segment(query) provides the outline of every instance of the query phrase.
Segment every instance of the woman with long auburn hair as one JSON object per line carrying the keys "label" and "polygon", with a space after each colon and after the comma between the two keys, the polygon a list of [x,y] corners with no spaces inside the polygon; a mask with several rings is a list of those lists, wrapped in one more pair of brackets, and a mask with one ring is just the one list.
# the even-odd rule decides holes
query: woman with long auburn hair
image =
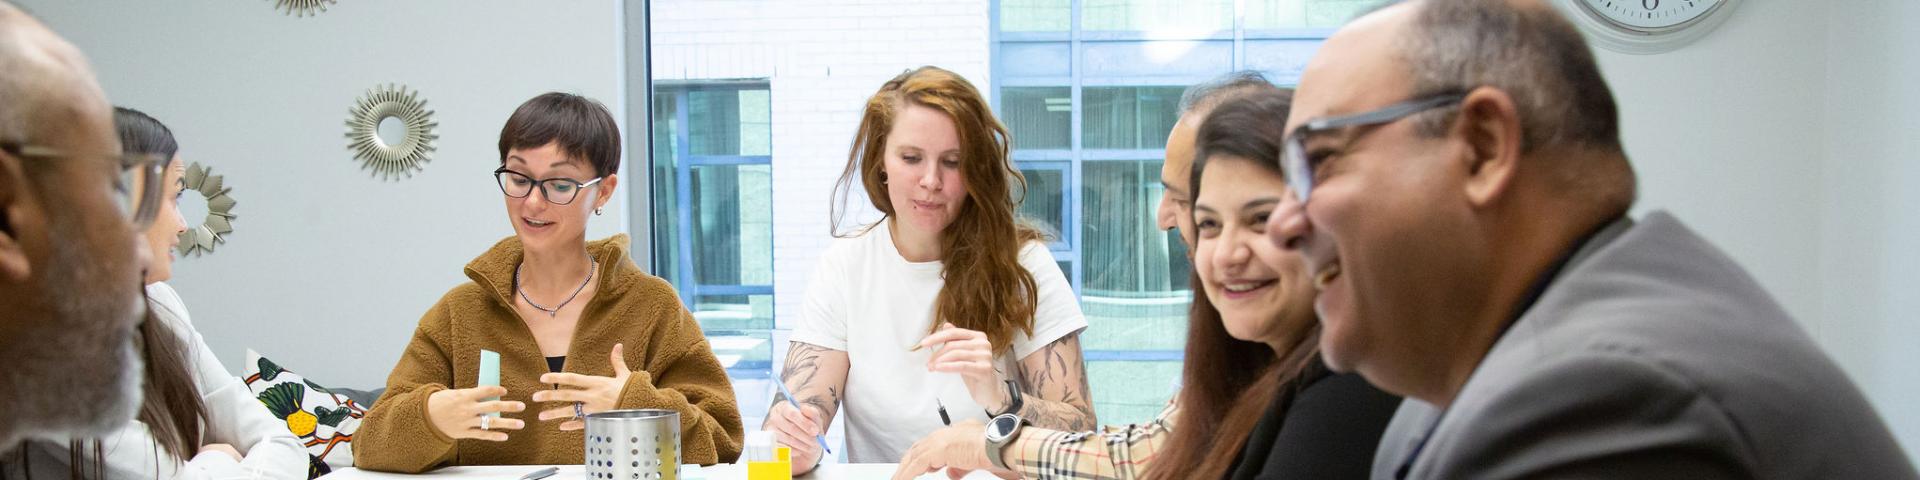
{"label": "woman with long auburn hair", "polygon": [[[835,243],[816,265],[782,375],[800,408],[781,397],[771,408],[764,427],[794,450],[794,473],[810,471],[823,453],[816,439],[845,404],[848,458],[854,462],[896,462],[914,441],[950,422],[1011,414],[1034,424],[1063,429],[1085,429],[1095,424],[1077,334],[1087,326],[1070,285],[1045,246],[1045,234],[1018,221],[1013,192],[1025,182],[1009,160],[1007,134],[977,90],[961,76],[936,67],[920,67],[888,80],[866,103],[844,172],[836,188]],[[862,193],[882,218],[849,233],[839,229],[848,201]]]}
{"label": "woman with long auburn hair", "polygon": [[1314,291],[1301,255],[1275,246],[1264,234],[1266,220],[1287,188],[1277,164],[1291,91],[1257,89],[1222,99],[1198,129],[1190,187],[1193,203],[1195,289],[1190,312],[1181,389],[1168,413],[1148,424],[1110,426],[1078,434],[1041,428],[1019,428],[999,452],[1000,463],[988,459],[995,446],[983,440],[996,427],[969,423],[941,430],[914,447],[915,457],[902,462],[895,478],[909,478],[938,468],[979,469],[1002,467],[1032,478],[1122,479],[1367,478],[1376,445],[1400,400],[1371,386],[1355,374],[1333,374],[1320,362],[1317,345],[1320,328],[1313,310]]}

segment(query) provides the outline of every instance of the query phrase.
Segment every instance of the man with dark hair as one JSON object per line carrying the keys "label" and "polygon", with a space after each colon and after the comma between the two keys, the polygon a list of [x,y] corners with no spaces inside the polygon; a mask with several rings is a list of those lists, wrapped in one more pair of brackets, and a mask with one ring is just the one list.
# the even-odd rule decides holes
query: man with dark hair
{"label": "man with dark hair", "polygon": [[140,367],[131,337],[142,312],[141,285],[145,251],[136,239],[141,217],[150,219],[158,201],[158,168],[149,157],[122,157],[111,119],[111,109],[79,51],[12,5],[0,1],[0,456],[29,438],[63,439],[109,432],[132,419],[139,400]]}
{"label": "man with dark hair", "polygon": [[1913,468],[1862,394],[1760,286],[1730,258],[1664,211],[1629,219],[1635,177],[1620,144],[1616,105],[1578,30],[1540,0],[1448,0],[1404,2],[1364,16],[1329,38],[1305,71],[1288,121],[1289,147],[1281,159],[1292,193],[1269,220],[1274,242],[1302,251],[1315,274],[1325,359],[1334,370],[1357,371],[1385,391],[1408,396],[1375,456],[1374,478],[1916,478]]}
{"label": "man with dark hair", "polygon": [[1192,223],[1190,179],[1195,149],[1195,136],[1203,119],[1225,99],[1249,92],[1279,90],[1258,71],[1244,70],[1229,73],[1189,87],[1184,92],[1178,104],[1178,118],[1169,135],[1164,152],[1161,179],[1164,190],[1157,212],[1158,227],[1163,230],[1176,230],[1186,246],[1191,247],[1195,240]]}

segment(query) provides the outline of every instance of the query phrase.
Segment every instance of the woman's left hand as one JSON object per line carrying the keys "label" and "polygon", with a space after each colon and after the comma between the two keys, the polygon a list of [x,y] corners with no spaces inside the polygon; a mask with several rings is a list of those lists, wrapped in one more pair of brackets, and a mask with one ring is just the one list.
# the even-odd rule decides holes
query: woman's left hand
{"label": "woman's left hand", "polygon": [[926,337],[917,345],[921,348],[938,348],[927,362],[928,371],[960,374],[971,396],[977,404],[995,412],[1005,409],[1010,401],[1007,390],[993,363],[993,346],[983,332],[956,327],[950,323],[944,323],[938,331]]}
{"label": "woman's left hand", "polygon": [[[624,361],[623,344],[615,344],[610,353],[614,377],[604,377],[561,372],[543,374],[540,378],[541,383],[554,384],[562,388],[535,392],[532,396],[533,402],[567,402],[567,405],[539,412],[539,421],[568,419],[558,427],[564,431],[584,429],[584,418],[577,417],[576,413],[585,414],[601,412],[615,409],[628,379],[633,374]],[[580,404],[580,411],[576,411],[575,402]]]}

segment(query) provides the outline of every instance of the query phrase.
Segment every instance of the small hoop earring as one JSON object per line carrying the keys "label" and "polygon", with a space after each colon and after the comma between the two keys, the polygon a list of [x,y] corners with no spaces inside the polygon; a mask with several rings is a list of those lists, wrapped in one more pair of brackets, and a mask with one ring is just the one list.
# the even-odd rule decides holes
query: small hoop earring
{"label": "small hoop earring", "polygon": [[603,214],[603,209],[601,208],[596,208],[595,210],[594,208],[594,213],[597,217],[598,216]]}

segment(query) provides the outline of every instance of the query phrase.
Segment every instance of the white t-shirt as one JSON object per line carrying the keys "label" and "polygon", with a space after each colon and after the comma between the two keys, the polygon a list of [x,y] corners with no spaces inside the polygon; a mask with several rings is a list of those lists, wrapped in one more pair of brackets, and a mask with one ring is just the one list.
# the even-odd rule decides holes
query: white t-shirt
{"label": "white t-shirt", "polygon": [[[847,352],[850,364],[843,403],[848,459],[856,463],[895,463],[914,442],[942,426],[936,403],[943,404],[954,423],[970,418],[987,420],[986,409],[973,401],[959,375],[927,372],[926,365],[932,350],[908,351],[927,335],[934,320],[936,298],[943,285],[941,262],[908,263],[898,252],[885,222],[859,237],[836,240],[821,259],[808,285],[801,320],[790,340]],[[1022,247],[1019,260],[1035,279],[1038,295],[1032,337],[1015,332],[1013,350],[995,360],[1004,378],[1019,380],[1017,360],[1088,326],[1070,285],[1044,244],[1034,241]]]}

